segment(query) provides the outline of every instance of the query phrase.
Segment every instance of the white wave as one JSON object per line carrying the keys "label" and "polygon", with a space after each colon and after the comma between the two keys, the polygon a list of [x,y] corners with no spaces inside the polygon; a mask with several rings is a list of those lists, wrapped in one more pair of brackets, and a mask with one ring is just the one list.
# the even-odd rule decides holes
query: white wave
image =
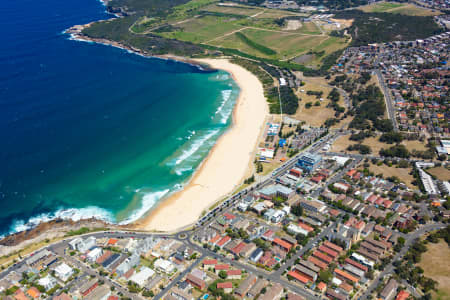
{"label": "white wave", "polygon": [[137,220],[140,218],[150,209],[163,197],[169,192],[169,188],[164,190],[155,192],[147,193],[143,196],[142,200],[141,207],[133,211],[129,217],[119,223],[121,225],[128,224]]}
{"label": "white wave", "polygon": [[184,168],[179,168],[175,169],[175,173],[179,176],[180,176],[184,173],[188,171],[194,170],[193,169],[192,167],[186,167]]}
{"label": "white wave", "polygon": [[217,109],[215,113],[215,115],[216,115],[222,111],[225,105],[230,98],[232,91],[233,90],[222,90],[221,92],[222,96],[222,100],[221,104]]}
{"label": "white wave", "polygon": [[202,145],[212,137],[219,132],[219,129],[215,129],[217,130],[212,130],[208,132],[208,133],[194,141],[190,148],[183,151],[181,155],[175,160],[175,165],[177,165],[181,163],[190,157],[198,151]]}
{"label": "white wave", "polygon": [[102,220],[109,222],[114,222],[114,216],[108,211],[104,209],[94,206],[88,206],[90,207],[76,209],[78,208],[60,209],[55,212],[51,213],[43,213],[39,215],[32,217],[28,221],[22,220],[15,220],[11,227],[10,233],[20,232],[21,231],[28,230],[44,222],[48,222],[55,219],[60,219],[77,221],[85,219],[94,218]]}

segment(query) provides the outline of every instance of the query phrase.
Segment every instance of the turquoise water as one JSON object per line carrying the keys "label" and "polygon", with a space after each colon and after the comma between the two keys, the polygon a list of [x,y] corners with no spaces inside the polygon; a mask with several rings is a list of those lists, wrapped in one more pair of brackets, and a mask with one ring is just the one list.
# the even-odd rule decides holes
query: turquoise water
{"label": "turquoise water", "polygon": [[208,153],[217,139],[229,126],[234,103],[239,91],[237,86],[227,73],[222,71],[210,73],[202,72],[195,67],[177,62],[146,58],[112,47],[70,40],[62,31],[75,24],[82,24],[95,20],[109,18],[100,3],[93,0],[36,2],[28,0],[0,2],[0,9],[3,13],[0,22],[0,31],[5,39],[0,46],[0,156],[0,202],[3,208],[0,212],[0,233],[26,229],[40,221],[56,217],[76,219],[93,216],[120,223],[128,223],[138,218],[165,196],[182,187]]}

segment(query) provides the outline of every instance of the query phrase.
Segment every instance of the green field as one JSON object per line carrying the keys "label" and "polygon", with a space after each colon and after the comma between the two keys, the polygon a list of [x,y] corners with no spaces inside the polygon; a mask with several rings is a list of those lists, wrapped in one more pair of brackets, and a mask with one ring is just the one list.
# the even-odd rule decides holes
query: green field
{"label": "green field", "polygon": [[383,12],[400,14],[414,16],[431,16],[440,14],[440,12],[433,10],[416,6],[414,4],[406,3],[381,2],[380,2],[360,7],[360,10],[365,11],[363,12],[379,13]]}

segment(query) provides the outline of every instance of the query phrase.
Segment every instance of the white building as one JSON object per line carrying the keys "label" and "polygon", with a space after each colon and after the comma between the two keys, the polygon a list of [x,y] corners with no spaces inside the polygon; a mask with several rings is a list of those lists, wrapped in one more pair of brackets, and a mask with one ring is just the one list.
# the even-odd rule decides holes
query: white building
{"label": "white building", "polygon": [[130,280],[135,283],[141,287],[143,287],[149,278],[151,278],[155,273],[153,270],[147,267],[143,266],[139,272],[134,274],[135,275],[131,276]]}
{"label": "white building", "polygon": [[97,247],[93,249],[87,254],[87,257],[88,261],[93,262],[95,262],[102,254],[102,249],[98,247]]}
{"label": "white building", "polygon": [[96,246],[96,238],[92,236],[85,239],[84,239],[76,245],[78,251],[82,252],[83,253],[87,252],[87,251],[95,246]]}
{"label": "white building", "polygon": [[73,274],[73,269],[65,263],[63,263],[61,264],[55,268],[55,275],[63,281],[67,281],[69,277]]}
{"label": "white building", "polygon": [[167,274],[169,274],[173,272],[175,268],[172,262],[160,258],[155,261],[154,265],[156,269]]}
{"label": "white building", "polygon": [[49,275],[47,275],[47,276],[38,280],[38,284],[43,287],[44,287],[46,291],[50,290],[52,288],[56,285],[55,279]]}

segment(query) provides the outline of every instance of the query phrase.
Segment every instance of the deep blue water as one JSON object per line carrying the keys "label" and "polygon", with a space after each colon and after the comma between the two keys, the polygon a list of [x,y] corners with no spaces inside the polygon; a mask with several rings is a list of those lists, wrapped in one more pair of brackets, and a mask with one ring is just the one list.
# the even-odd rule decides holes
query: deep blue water
{"label": "deep blue water", "polygon": [[225,72],[204,73],[192,66],[176,62],[145,58],[113,47],[71,40],[62,32],[73,25],[109,18],[100,2],[93,0],[41,1],[20,0],[16,1],[0,1],[0,32],[2,39],[0,46],[0,169],[0,234],[27,228],[38,221],[57,216],[79,218],[93,215],[116,222],[128,222],[137,218],[164,196],[178,188],[189,178],[217,139],[228,127],[238,88]]}

